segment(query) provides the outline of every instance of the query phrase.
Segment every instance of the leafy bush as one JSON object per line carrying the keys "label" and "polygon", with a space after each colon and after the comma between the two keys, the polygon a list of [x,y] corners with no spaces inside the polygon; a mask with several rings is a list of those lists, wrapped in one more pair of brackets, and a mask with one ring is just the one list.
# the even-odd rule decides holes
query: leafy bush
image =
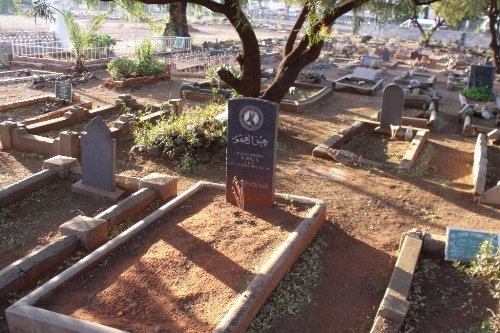
{"label": "leafy bush", "polygon": [[160,121],[154,125],[148,122],[139,122],[132,133],[136,145],[140,151],[146,151],[154,146],[159,146],[162,151],[168,156],[172,158],[181,158],[181,164],[178,169],[183,171],[192,169],[192,160],[199,152],[214,149],[223,149],[227,144],[227,122],[217,122],[214,118],[223,111],[225,105],[214,104],[210,104],[205,106],[197,106],[186,109],[184,115],[175,115]]}
{"label": "leafy bush", "polygon": [[136,67],[136,62],[131,59],[127,58],[113,58],[110,62],[107,67],[107,72],[112,76],[114,80],[121,80],[125,78],[130,78],[135,76],[137,72]]}
{"label": "leafy bush", "polygon": [[135,54],[137,59],[135,60],[120,58],[114,58],[108,65],[107,72],[116,80],[120,80],[124,78],[129,78],[153,75],[162,75],[165,70],[165,65],[153,55],[154,51],[153,45],[149,39],[144,39],[139,45]]}
{"label": "leafy bush", "polygon": [[462,95],[471,99],[479,101],[494,101],[496,96],[492,93],[490,88],[481,86],[476,86],[462,91]]}
{"label": "leafy bush", "polygon": [[374,37],[370,35],[363,35],[361,38],[361,43],[366,43],[372,39]]}
{"label": "leafy bush", "polygon": [[[219,68],[217,67],[212,67],[207,70],[207,72],[205,78],[207,82],[209,82],[211,86],[216,87],[217,87],[219,83],[221,86],[227,86],[219,77],[218,73],[217,72]],[[241,76],[241,70],[239,67],[235,67],[223,65],[221,67],[229,70],[236,78],[240,78]]]}

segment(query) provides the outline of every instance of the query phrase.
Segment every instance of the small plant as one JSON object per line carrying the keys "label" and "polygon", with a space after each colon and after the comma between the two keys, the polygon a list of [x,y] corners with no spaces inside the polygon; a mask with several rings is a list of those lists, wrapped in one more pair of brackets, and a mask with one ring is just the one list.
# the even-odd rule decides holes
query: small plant
{"label": "small plant", "polygon": [[361,38],[361,43],[366,43],[372,39],[374,37],[370,35],[363,35]]}
{"label": "small plant", "polygon": [[474,100],[481,101],[494,101],[495,99],[495,95],[494,95],[489,87],[480,86],[476,86],[468,89],[463,90],[462,93],[464,96]]}
{"label": "small plant", "polygon": [[165,65],[153,55],[154,51],[153,45],[149,39],[144,39],[139,45],[135,55],[136,55],[136,60],[125,58],[115,58],[110,61],[107,68],[108,73],[116,80],[120,80],[124,78],[129,78],[153,75],[162,75],[165,71]]}
{"label": "small plant", "polygon": [[196,162],[195,158],[188,154],[186,154],[181,160],[179,165],[176,169],[177,172],[181,174],[185,174],[192,173],[195,171],[196,166]]}
{"label": "small plant", "polygon": [[244,183],[245,182],[241,181],[241,186],[236,176],[233,178],[232,185],[232,192],[235,198],[236,202],[237,205],[239,209],[244,210]]}
{"label": "small plant", "polygon": [[[491,294],[496,299],[500,299],[500,249],[494,246],[491,240],[489,241],[485,241],[481,246],[475,260],[471,261],[467,267],[460,264],[456,264],[457,268],[465,273],[473,279],[486,283]],[[500,328],[500,318],[493,313],[492,318],[488,318],[481,323],[480,327],[471,327],[470,332],[491,333],[497,332]]]}

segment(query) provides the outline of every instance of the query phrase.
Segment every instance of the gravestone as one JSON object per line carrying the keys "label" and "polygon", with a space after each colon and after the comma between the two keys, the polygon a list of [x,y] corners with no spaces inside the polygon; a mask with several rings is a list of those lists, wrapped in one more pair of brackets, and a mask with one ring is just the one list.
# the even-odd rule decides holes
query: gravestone
{"label": "gravestone", "polygon": [[404,103],[404,94],[403,89],[398,85],[393,83],[386,86],[383,91],[382,98],[382,107],[381,112],[380,125],[376,130],[386,133],[391,133],[391,125],[396,126],[401,126],[402,122]]}
{"label": "gravestone", "polygon": [[390,61],[390,51],[388,49],[384,49],[382,52],[382,60],[385,61]]}
{"label": "gravestone", "polygon": [[72,186],[73,192],[103,196],[116,200],[124,193],[124,190],[116,189],[115,184],[116,140],[111,137],[111,132],[101,116],[97,116],[88,123],[81,135],[80,145],[81,153],[82,180]]}
{"label": "gravestone", "polygon": [[367,56],[363,56],[361,60],[361,66],[371,67],[374,62],[380,67],[380,64],[381,60],[379,57]]}
{"label": "gravestone", "polygon": [[499,245],[499,234],[493,233],[488,231],[474,230],[458,228],[447,227],[446,243],[445,250],[445,260],[465,262],[469,262],[476,259],[477,254],[479,251],[482,244],[486,241],[492,241],[492,245],[497,249]]}
{"label": "gravestone", "polygon": [[376,82],[378,80],[376,79],[378,74],[376,70],[360,67],[356,67],[352,75],[351,74],[351,79],[360,80],[364,80],[372,82]]}
{"label": "gravestone", "polygon": [[58,99],[71,102],[72,100],[72,88],[71,83],[68,82],[56,81],[55,86],[55,97]]}
{"label": "gravestone", "polygon": [[244,207],[272,208],[274,201],[277,132],[279,104],[253,98],[239,98],[228,100],[228,133],[227,158],[226,201],[235,204],[239,204],[233,192],[234,187],[233,180],[243,185]]}
{"label": "gravestone", "polygon": [[491,90],[493,86],[495,78],[495,73],[496,69],[494,66],[478,65],[471,65],[470,71],[469,73],[468,88],[477,87],[487,87]]}

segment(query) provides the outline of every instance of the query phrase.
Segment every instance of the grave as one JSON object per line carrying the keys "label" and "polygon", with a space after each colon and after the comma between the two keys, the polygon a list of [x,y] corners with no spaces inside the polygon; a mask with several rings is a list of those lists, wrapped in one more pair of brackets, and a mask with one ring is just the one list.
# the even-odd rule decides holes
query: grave
{"label": "grave", "polygon": [[356,67],[352,75],[347,75],[341,78],[334,81],[335,85],[335,90],[342,91],[351,92],[364,95],[374,95],[378,90],[382,88],[383,78],[379,77],[379,72],[375,70],[360,67]]}
{"label": "grave", "polygon": [[372,67],[379,68],[381,65],[381,60],[379,57],[371,56],[366,56],[366,55],[362,57],[361,62],[361,66],[364,67]]}
{"label": "grave", "polygon": [[116,188],[115,183],[116,140],[111,137],[111,132],[101,116],[97,116],[85,127],[85,131],[81,133],[81,138],[80,142],[81,152],[82,178],[79,182],[72,185],[72,192],[102,196],[109,198],[116,201],[124,194],[124,191]]}
{"label": "grave", "polygon": [[494,66],[476,65],[471,65],[470,70],[468,84],[468,88],[477,87],[487,87],[492,90],[495,78],[495,73],[496,69]]}
{"label": "grave", "polygon": [[419,84],[418,88],[419,87],[423,88],[432,87],[437,80],[437,76],[433,75],[417,70],[412,70],[405,72],[398,76],[394,78],[393,82],[400,85],[406,86],[411,85],[413,80],[417,80]]}
{"label": "grave", "polygon": [[[275,177],[278,112],[279,104],[252,98],[241,98],[228,101],[228,134],[227,157],[226,200],[234,204],[255,207],[271,208],[274,203],[274,195]],[[242,186],[244,194],[244,199],[233,193],[235,187]],[[239,185],[235,186],[234,181]]]}
{"label": "grave", "polygon": [[394,126],[400,127],[402,125],[402,121],[404,104],[404,94],[403,89],[398,85],[394,84],[390,84],[384,88],[382,96],[382,105],[380,121],[380,126],[376,128],[376,131],[387,134],[392,134]]}

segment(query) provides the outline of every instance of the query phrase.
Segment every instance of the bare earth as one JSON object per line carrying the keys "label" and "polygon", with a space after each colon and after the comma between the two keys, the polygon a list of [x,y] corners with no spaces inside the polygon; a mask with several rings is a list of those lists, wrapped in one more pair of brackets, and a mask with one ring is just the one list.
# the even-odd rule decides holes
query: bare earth
{"label": "bare earth", "polygon": [[[409,173],[399,171],[397,167],[404,151],[405,143],[377,137],[367,133],[349,145],[349,149],[369,159],[386,164],[380,169],[359,165],[345,166],[332,161],[314,158],[311,154],[314,147],[360,118],[371,119],[381,106],[381,96],[365,96],[336,92],[334,98],[327,103],[301,114],[281,113],[280,118],[276,191],[323,199],[328,203],[327,220],[319,235],[325,242],[321,256],[323,270],[313,292],[312,300],[300,312],[277,323],[272,332],[368,332],[392,272],[397,254],[401,234],[415,227],[429,233],[444,235],[446,227],[450,226],[499,232],[499,207],[482,206],[473,202],[472,187],[472,158],[476,137],[463,138],[455,114],[460,109],[457,94],[446,90],[446,76],[439,74],[446,61],[435,57],[427,69],[438,76],[437,90],[444,96],[439,105],[438,125],[431,130],[429,139],[413,171]],[[3,267],[58,236],[58,225],[77,215],[94,216],[109,204],[69,193],[69,184],[57,184],[24,201],[0,211],[0,262]],[[452,285],[431,285],[426,304],[437,303],[433,309],[429,308],[413,332],[467,332],[471,326],[477,327],[489,314],[486,306],[498,314],[498,304],[474,289],[465,299],[452,296],[462,290],[462,284],[454,290]],[[128,153],[133,144],[132,140],[120,140],[117,145],[117,173],[142,177],[154,171],[178,176],[180,192],[201,179],[225,184],[225,156],[216,158],[209,164],[188,175],[175,174],[175,162]],[[84,99],[93,101],[94,106],[113,103],[118,94],[130,93],[140,102],[162,102],[171,97],[177,97],[180,84],[193,78],[173,77],[171,81],[120,90],[103,88],[95,81],[75,87],[74,91]],[[0,150],[0,188],[41,170],[44,157],[36,154]],[[0,104],[37,95],[54,94],[52,89],[32,90],[25,83],[0,86]],[[127,24],[118,26],[119,22],[107,20],[100,32],[133,38],[135,34],[147,36],[149,31]],[[48,29],[43,25],[35,26],[14,16],[0,16],[0,31]],[[488,150],[490,160],[487,188],[494,186],[499,179],[500,150],[496,147]],[[194,32],[196,39],[229,35],[230,27],[221,26],[192,25],[200,32]],[[18,295],[12,295],[7,299],[1,299],[0,332],[8,332],[3,312]],[[389,69],[384,86],[402,71],[412,68],[410,64],[401,64],[395,69]],[[337,70],[320,71],[330,80],[339,78]],[[104,70],[95,73],[101,79],[110,78]],[[221,273],[215,279],[226,282],[227,276]],[[143,281],[136,281],[137,288],[144,288]],[[106,303],[112,314],[115,304]],[[473,311],[461,305],[470,303]],[[217,248],[225,254],[229,248]],[[448,274],[439,278],[447,281]]]}

